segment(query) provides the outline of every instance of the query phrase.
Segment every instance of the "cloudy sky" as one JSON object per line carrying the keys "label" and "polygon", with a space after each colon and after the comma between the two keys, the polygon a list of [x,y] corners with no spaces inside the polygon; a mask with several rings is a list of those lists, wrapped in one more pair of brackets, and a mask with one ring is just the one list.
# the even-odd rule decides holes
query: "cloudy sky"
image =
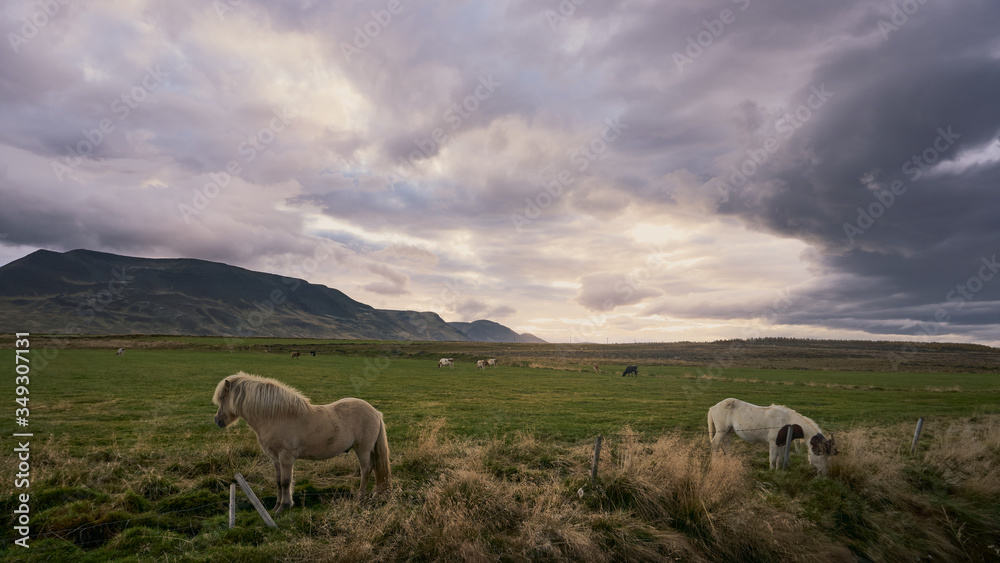
{"label": "cloudy sky", "polygon": [[0,5],[0,165],[0,265],[42,248],[60,251],[83,248],[136,256],[199,258],[309,279],[379,308],[433,310],[449,321],[489,318],[551,341],[674,341],[774,335],[822,338],[906,339],[1000,343],[1000,5],[993,0],[817,1],[712,0],[667,1],[287,1],[9,0]]}

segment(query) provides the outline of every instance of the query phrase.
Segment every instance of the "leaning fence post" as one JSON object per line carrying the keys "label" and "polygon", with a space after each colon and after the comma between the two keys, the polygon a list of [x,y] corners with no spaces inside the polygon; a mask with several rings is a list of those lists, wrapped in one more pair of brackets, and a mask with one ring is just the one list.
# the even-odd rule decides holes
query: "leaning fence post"
{"label": "leaning fence post", "polygon": [[273,528],[277,528],[276,524],[261,503],[243,477],[240,473],[236,473],[235,477],[238,483],[253,505],[267,525]]}
{"label": "leaning fence post", "polygon": [[229,510],[229,528],[233,528],[235,525],[235,507],[236,483],[231,483],[230,489]]}
{"label": "leaning fence post", "polygon": [[592,465],[590,479],[592,485],[596,483],[598,468],[600,454],[602,441],[602,437],[598,436],[596,439],[595,446],[593,461]]}
{"label": "leaning fence post", "polygon": [[924,421],[924,417],[919,417],[911,446],[911,455],[915,453],[915,452],[920,435]]}
{"label": "leaning fence post", "polygon": [[784,428],[786,432],[786,439],[784,448],[783,452],[782,463],[782,468],[787,470],[789,466],[790,452],[790,448],[793,437],[793,433],[791,425],[786,425]]}

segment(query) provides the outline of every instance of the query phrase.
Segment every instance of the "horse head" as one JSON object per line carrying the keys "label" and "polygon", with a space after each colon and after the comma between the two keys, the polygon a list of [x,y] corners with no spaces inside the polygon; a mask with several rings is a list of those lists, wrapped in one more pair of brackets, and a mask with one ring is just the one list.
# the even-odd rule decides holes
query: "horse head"
{"label": "horse head", "polygon": [[820,474],[825,475],[829,472],[829,456],[838,454],[833,434],[829,439],[818,433],[810,439],[808,455],[811,464],[818,470]]}
{"label": "horse head", "polygon": [[213,403],[217,404],[219,408],[215,416],[215,422],[220,428],[224,428],[236,421],[239,417],[233,407],[233,383],[227,378],[220,382],[213,397]]}

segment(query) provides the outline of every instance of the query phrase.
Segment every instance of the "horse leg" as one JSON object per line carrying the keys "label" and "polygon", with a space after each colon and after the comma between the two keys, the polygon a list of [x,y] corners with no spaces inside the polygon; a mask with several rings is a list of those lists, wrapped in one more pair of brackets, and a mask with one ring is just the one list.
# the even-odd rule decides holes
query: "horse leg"
{"label": "horse leg", "polygon": [[371,460],[371,452],[356,446],[355,450],[360,466],[360,475],[361,479],[358,497],[359,500],[365,497],[367,489],[367,484],[370,473],[371,474],[373,467]]}
{"label": "horse leg", "polygon": [[285,510],[293,506],[292,483],[292,475],[294,459],[289,453],[283,452],[280,456],[280,468],[278,480],[278,502],[276,506],[275,514],[279,514]]}
{"label": "horse leg", "polygon": [[783,447],[779,447],[774,443],[769,444],[770,458],[770,469],[774,470],[778,468],[779,464],[779,460],[783,453]]}
{"label": "horse leg", "polygon": [[711,441],[711,449],[713,453],[720,451],[725,452],[728,448],[730,435],[731,431],[724,431],[718,428],[715,435]]}
{"label": "horse leg", "polygon": [[275,472],[276,492],[276,502],[272,510],[276,513],[281,511],[283,495],[282,483],[281,464],[276,459],[272,461]]}

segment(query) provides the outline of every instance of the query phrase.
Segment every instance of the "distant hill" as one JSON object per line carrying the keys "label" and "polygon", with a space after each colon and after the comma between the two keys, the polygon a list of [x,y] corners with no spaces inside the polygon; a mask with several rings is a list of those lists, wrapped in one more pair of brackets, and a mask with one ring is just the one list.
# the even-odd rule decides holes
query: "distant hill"
{"label": "distant hill", "polygon": [[470,340],[480,342],[536,343],[546,343],[545,341],[533,335],[526,333],[520,335],[504,325],[488,320],[479,320],[472,322],[448,322],[450,326],[464,334]]}
{"label": "distant hill", "polygon": [[40,250],[0,268],[0,332],[111,334],[146,334],[401,340],[467,341],[472,339],[431,312],[380,310],[354,300],[338,290],[297,279],[253,271],[216,262],[191,259],[147,259],[83,250],[62,253]]}

